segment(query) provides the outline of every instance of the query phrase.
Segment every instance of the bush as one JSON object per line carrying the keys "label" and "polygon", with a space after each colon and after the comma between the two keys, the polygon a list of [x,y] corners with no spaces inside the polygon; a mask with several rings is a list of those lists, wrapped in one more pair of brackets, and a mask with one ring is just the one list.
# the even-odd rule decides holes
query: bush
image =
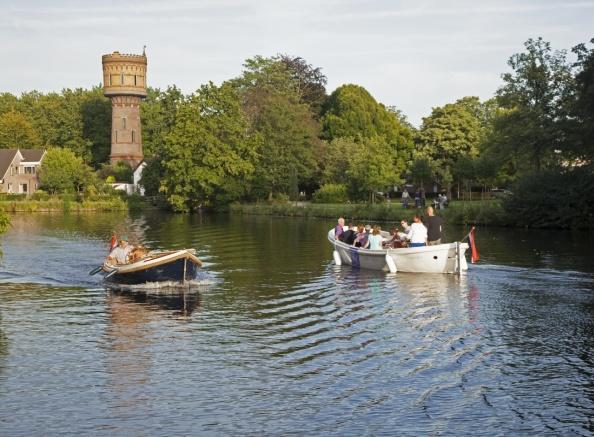
{"label": "bush", "polygon": [[6,214],[4,212],[0,211],[0,234],[4,233],[8,228],[10,224],[10,217]]}
{"label": "bush", "polygon": [[594,193],[594,168],[590,166],[561,171],[547,171],[526,176],[519,180],[513,188],[513,195],[508,196],[504,201],[504,210],[516,224],[521,226],[539,228],[594,228],[594,206],[592,200],[592,193]]}
{"label": "bush", "polygon": [[0,193],[0,200],[5,201],[22,201],[26,199],[26,194],[5,193]]}
{"label": "bush", "polygon": [[347,186],[343,184],[333,184],[329,183],[323,185],[314,193],[312,201],[315,203],[345,203],[348,199]]}
{"label": "bush", "polygon": [[477,225],[485,225],[504,226],[515,225],[509,219],[504,210],[501,202],[497,200],[491,200],[487,201],[461,201],[451,202],[448,208],[440,212],[447,223],[468,225],[472,224]]}
{"label": "bush", "polygon": [[[99,177],[109,183],[117,182],[126,183],[133,183],[133,170],[128,163],[120,161],[115,164],[103,164],[98,172]],[[109,177],[113,177],[113,182],[106,181]]]}
{"label": "bush", "polygon": [[49,200],[50,196],[48,193],[43,190],[39,189],[38,189],[31,195],[30,199],[32,200],[41,201],[45,201]]}

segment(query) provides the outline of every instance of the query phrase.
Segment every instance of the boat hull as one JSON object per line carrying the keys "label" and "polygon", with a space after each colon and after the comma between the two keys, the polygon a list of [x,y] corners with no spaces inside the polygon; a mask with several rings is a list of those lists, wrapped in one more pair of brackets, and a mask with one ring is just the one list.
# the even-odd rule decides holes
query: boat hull
{"label": "boat hull", "polygon": [[105,282],[132,285],[160,282],[183,282],[190,281],[196,278],[198,269],[201,265],[201,261],[190,250],[181,250],[170,253],[153,255],[149,254],[146,258],[137,262],[130,264],[112,266],[105,263],[103,269],[106,273]]}
{"label": "boat hull", "polygon": [[468,248],[467,243],[452,243],[421,247],[380,250],[373,250],[363,249],[347,245],[334,239],[334,232],[332,229],[328,234],[328,240],[334,247],[340,258],[341,263],[359,268],[384,271],[390,271],[386,257],[389,256],[393,261],[397,272],[426,273],[463,273],[469,268],[464,254]]}
{"label": "boat hull", "polygon": [[[179,259],[170,263],[134,272],[126,273],[115,273],[105,280],[108,282],[126,284],[141,284],[149,282],[156,282],[177,281],[181,282],[195,279],[197,274],[198,269],[197,265],[184,259]],[[186,264],[184,273],[184,263]]]}

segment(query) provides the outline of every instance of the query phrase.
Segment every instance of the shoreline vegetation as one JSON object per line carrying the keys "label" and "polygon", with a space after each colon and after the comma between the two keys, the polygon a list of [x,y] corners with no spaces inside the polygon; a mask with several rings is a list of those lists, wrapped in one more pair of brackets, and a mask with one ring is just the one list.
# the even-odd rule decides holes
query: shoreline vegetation
{"label": "shoreline vegetation", "polygon": [[[368,222],[399,223],[402,218],[411,221],[414,215],[418,213],[424,215],[426,207],[431,205],[428,201],[424,209],[411,206],[405,210],[398,202],[373,204],[364,203],[342,204],[324,204],[304,202],[291,202],[289,203],[271,203],[241,204],[237,203],[230,205],[230,213],[234,214],[278,216],[283,217],[299,217],[326,218],[335,220],[339,217],[344,217],[347,222],[351,221],[355,224],[359,221]],[[573,222],[528,221],[518,219],[515,211],[516,205],[500,199],[468,201],[460,200],[450,202],[447,208],[440,210],[436,210],[436,214],[442,217],[446,223],[456,225],[476,225],[502,227],[545,229],[594,229],[594,221],[591,216],[587,221]],[[572,206],[568,205],[562,209],[567,217],[571,217]]]}
{"label": "shoreline vegetation", "polygon": [[79,212],[106,212],[129,211],[155,209],[147,200],[137,196],[121,196],[117,195],[101,196],[92,197],[88,198],[70,195],[61,195],[59,196],[48,196],[44,198],[27,198],[16,196],[6,196],[0,197],[0,214],[5,213],[36,212],[56,212],[60,213]]}
{"label": "shoreline vegetation", "polygon": [[[392,203],[370,204],[363,203],[343,204],[323,204],[303,202],[268,204],[264,203],[256,204],[230,204],[230,212],[234,214],[316,218],[326,218],[335,220],[339,217],[344,217],[347,222],[368,221],[388,223],[399,223],[402,218],[411,221],[413,216],[418,213],[424,214],[424,208],[415,208],[414,206],[404,209],[400,203]],[[483,201],[460,201],[450,202],[450,206],[445,209],[436,211],[448,224],[497,226],[506,227],[517,226],[506,216],[501,200],[485,200]],[[426,207],[431,205],[427,202]]]}

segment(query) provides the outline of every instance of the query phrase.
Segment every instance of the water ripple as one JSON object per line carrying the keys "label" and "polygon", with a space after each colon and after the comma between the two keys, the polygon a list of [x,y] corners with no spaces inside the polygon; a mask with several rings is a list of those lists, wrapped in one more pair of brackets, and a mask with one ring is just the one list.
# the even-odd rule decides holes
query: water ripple
{"label": "water ripple", "polygon": [[[322,221],[218,216],[102,216],[67,218],[30,216],[19,218],[3,242],[4,262],[0,272],[0,435],[60,434],[322,434],[326,435],[513,434],[586,434],[591,433],[594,326],[594,275],[589,271],[550,268],[555,259],[549,252],[543,265],[523,266],[518,259],[506,263],[499,248],[481,247],[490,263],[474,266],[466,277],[369,272],[331,265],[331,249],[322,239],[328,224]],[[107,292],[89,272],[105,254],[105,239],[113,229],[124,229],[135,238],[155,248],[195,247],[215,285],[192,295],[155,296],[147,294]]]}

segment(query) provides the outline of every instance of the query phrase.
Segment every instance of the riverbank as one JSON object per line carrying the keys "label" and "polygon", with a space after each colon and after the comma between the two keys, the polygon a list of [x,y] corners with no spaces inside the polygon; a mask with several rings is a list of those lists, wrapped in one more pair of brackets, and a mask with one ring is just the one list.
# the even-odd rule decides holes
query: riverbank
{"label": "riverbank", "polygon": [[[405,210],[400,203],[364,204],[318,204],[301,202],[278,204],[231,204],[230,210],[232,214],[270,215],[275,216],[329,218],[335,219],[341,216],[353,221],[376,222],[398,222],[404,218],[411,220],[415,213],[423,211],[412,207]],[[506,218],[501,201],[497,200],[489,200],[487,201],[453,201],[446,209],[437,211],[437,214],[442,216],[449,224],[500,226],[513,226],[512,222]]]}
{"label": "riverbank", "polygon": [[7,200],[0,200],[0,211],[12,213],[21,212],[99,212],[122,211],[151,209],[154,207],[139,196],[98,196],[91,198],[78,198],[74,196],[53,196],[42,199],[34,199],[18,198]]}

